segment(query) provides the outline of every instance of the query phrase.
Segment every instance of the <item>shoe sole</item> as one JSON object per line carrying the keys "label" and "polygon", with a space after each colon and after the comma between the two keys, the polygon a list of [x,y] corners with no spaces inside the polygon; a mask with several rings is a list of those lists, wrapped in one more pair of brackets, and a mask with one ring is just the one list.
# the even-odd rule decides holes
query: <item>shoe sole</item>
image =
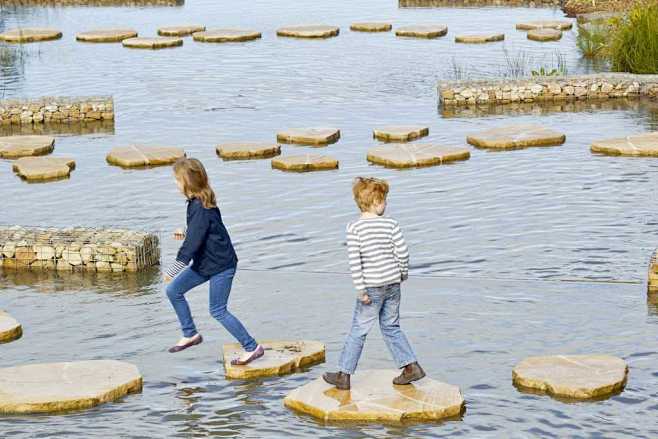
{"label": "shoe sole", "polygon": [[261,348],[256,350],[258,351],[246,361],[233,360],[231,361],[231,365],[236,366],[242,366],[247,365],[252,362],[261,357],[264,355],[264,350],[261,346]]}
{"label": "shoe sole", "polygon": [[169,349],[168,352],[171,353],[177,353],[187,349],[194,346],[201,344],[203,342],[203,338],[201,335],[198,340],[192,342],[182,346],[175,346]]}

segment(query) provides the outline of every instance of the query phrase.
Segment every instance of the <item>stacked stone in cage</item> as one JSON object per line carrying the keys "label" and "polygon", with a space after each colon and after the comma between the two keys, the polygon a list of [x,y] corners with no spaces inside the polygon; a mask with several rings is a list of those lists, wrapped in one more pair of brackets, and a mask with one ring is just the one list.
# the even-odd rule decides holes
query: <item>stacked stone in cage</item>
{"label": "stacked stone in cage", "polygon": [[5,269],[75,271],[126,272],[136,272],[159,264],[160,256],[159,239],[158,234],[120,229],[68,228],[64,229],[25,227],[16,226],[8,227],[0,227],[0,268]]}
{"label": "stacked stone in cage", "polygon": [[658,293],[658,248],[653,253],[650,260],[648,274],[648,292],[652,294],[654,293]]}

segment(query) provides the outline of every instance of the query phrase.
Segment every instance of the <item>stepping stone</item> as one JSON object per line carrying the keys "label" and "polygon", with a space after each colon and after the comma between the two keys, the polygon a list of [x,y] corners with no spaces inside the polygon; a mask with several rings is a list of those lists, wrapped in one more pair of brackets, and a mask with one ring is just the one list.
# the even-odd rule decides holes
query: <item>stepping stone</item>
{"label": "stepping stone", "polygon": [[373,137],[382,141],[408,141],[429,135],[429,128],[422,126],[384,126],[373,130]]}
{"label": "stepping stone", "polygon": [[443,36],[447,34],[448,30],[447,26],[443,25],[417,25],[413,26],[409,26],[397,28],[395,32],[396,36],[403,37],[425,38],[429,39],[436,38]]}
{"label": "stepping stone", "polygon": [[355,23],[352,23],[350,27],[351,31],[364,32],[387,32],[391,30],[393,26],[389,23],[379,22],[359,22]]}
{"label": "stepping stone", "polygon": [[455,42],[457,43],[476,44],[480,44],[492,42],[503,41],[506,35],[502,34],[472,34],[470,35],[459,35],[455,37]]}
{"label": "stepping stone", "polygon": [[128,394],[142,392],[142,377],[137,367],[128,363],[111,360],[87,361],[56,363],[32,364],[0,369],[0,413],[9,414],[44,413],[86,409],[108,402],[116,400]]}
{"label": "stepping stone", "polygon": [[389,144],[389,145],[377,147],[370,149],[367,154],[367,160],[372,163],[394,168],[406,168],[430,166],[434,166],[461,160],[466,160],[470,158],[470,151],[465,148],[460,148],[446,147],[433,144]]}
{"label": "stepping stone", "polygon": [[140,37],[136,38],[131,38],[123,40],[122,43],[124,47],[146,49],[158,49],[175,47],[183,45],[183,41],[181,38],[169,37],[159,37],[145,38]]}
{"label": "stepping stone", "polygon": [[26,157],[20,158],[13,163],[13,170],[21,177],[29,181],[41,181],[50,180],[68,177],[73,169],[75,169],[75,161],[71,158],[48,156],[50,157]]}
{"label": "stepping stone", "polygon": [[10,342],[19,339],[22,335],[22,325],[7,313],[1,310],[0,311],[0,344]]}
{"label": "stepping stone", "polygon": [[25,43],[55,40],[62,38],[62,34],[59,30],[44,28],[23,28],[21,29],[16,29],[10,30],[0,35],[0,39],[10,43]]}
{"label": "stepping stone", "polygon": [[467,136],[467,142],[472,145],[480,148],[501,149],[517,149],[534,146],[553,146],[563,144],[567,138],[564,134],[545,128],[539,125],[512,125],[487,130]]}
{"label": "stepping stone", "polygon": [[535,390],[552,396],[573,399],[591,399],[609,396],[622,390],[627,382],[628,367],[622,359],[605,355],[559,355],[551,356],[530,357],[524,360],[513,369],[513,383],[522,389]]}
{"label": "stepping stone", "polygon": [[458,416],[464,411],[465,403],[459,387],[434,380],[430,378],[425,378],[410,385],[398,386],[392,384],[393,379],[400,371],[388,370],[363,370],[351,376],[351,390],[339,390],[319,378],[290,392],[284,400],[284,405],[289,408],[312,416],[323,421],[364,421],[375,422],[434,421]]}
{"label": "stepping stone", "polygon": [[264,356],[245,366],[231,366],[231,360],[240,356],[244,352],[239,344],[234,343],[223,345],[223,358],[227,378],[244,379],[281,375],[291,373],[305,366],[321,363],[325,362],[325,345],[316,341],[274,341],[261,343],[265,349]]}
{"label": "stepping stone", "polygon": [[302,25],[300,26],[291,26],[283,27],[277,30],[277,35],[281,37],[306,38],[328,38],[337,36],[339,33],[339,28],[334,26],[318,25]]}
{"label": "stepping stone", "polygon": [[253,159],[270,158],[279,155],[281,152],[281,147],[277,144],[273,144],[249,142],[245,142],[243,143],[228,143],[217,146],[216,150],[218,155],[225,160],[248,159]]}
{"label": "stepping stone", "polygon": [[19,135],[15,136],[0,137],[0,158],[13,159],[23,157],[45,155],[51,153],[54,149],[55,138],[49,136],[31,135]]}
{"label": "stepping stone", "polygon": [[165,27],[159,28],[157,32],[159,36],[174,37],[182,37],[191,35],[197,32],[201,32],[206,30],[206,26],[196,25],[186,25],[182,26],[175,26]]}
{"label": "stepping stone", "polygon": [[561,39],[562,35],[562,31],[553,29],[537,29],[528,31],[527,35],[527,39],[535,41],[543,42],[550,41],[556,41]]}
{"label": "stepping stone", "polygon": [[333,128],[293,128],[288,130],[282,131],[277,133],[277,141],[287,143],[291,143],[303,145],[318,145],[320,146],[334,143],[340,139],[340,130]]}
{"label": "stepping stone", "polygon": [[104,43],[109,43],[120,42],[129,38],[133,38],[138,36],[138,32],[132,29],[103,29],[99,30],[95,30],[79,33],[76,36],[76,40],[83,42]]}
{"label": "stepping stone", "polygon": [[241,42],[253,40],[261,38],[261,33],[256,31],[235,29],[215,29],[206,31],[193,33],[193,41],[214,43],[231,42]]}
{"label": "stepping stone", "polygon": [[591,146],[591,152],[617,156],[641,156],[658,157],[658,131],[618,138],[608,139],[593,142]]}
{"label": "stepping stone", "polygon": [[534,21],[518,23],[516,26],[516,30],[529,30],[544,29],[565,30],[571,30],[573,25],[571,21],[557,20],[541,20],[539,21]]}
{"label": "stepping stone", "polygon": [[125,147],[116,147],[111,150],[106,157],[107,162],[113,165],[129,168],[136,167],[147,167],[173,164],[177,160],[185,156],[184,149],[173,147],[158,147],[135,145]]}
{"label": "stepping stone", "polygon": [[303,155],[287,156],[272,159],[271,164],[272,168],[284,171],[301,172],[319,171],[328,170],[333,170],[339,168],[339,162],[332,157],[324,155],[307,154]]}

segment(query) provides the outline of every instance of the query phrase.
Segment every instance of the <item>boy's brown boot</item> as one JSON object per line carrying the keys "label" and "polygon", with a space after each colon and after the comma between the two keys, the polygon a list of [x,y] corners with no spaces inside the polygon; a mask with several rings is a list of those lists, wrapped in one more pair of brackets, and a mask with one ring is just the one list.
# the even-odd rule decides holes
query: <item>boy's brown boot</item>
{"label": "boy's brown boot", "polygon": [[418,363],[414,362],[405,366],[401,374],[393,379],[393,384],[398,385],[406,385],[418,380],[422,379],[426,374]]}
{"label": "boy's brown boot", "polygon": [[325,372],[323,376],[324,381],[330,384],[335,386],[338,390],[350,390],[350,375],[340,372],[335,373],[333,372]]}

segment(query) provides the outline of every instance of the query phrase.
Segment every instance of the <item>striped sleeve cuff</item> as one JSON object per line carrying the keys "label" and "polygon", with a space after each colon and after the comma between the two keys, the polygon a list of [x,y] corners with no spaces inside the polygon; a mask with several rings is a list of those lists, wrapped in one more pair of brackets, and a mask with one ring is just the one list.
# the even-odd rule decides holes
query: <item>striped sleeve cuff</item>
{"label": "striped sleeve cuff", "polygon": [[180,261],[176,260],[175,262],[168,267],[166,271],[166,275],[172,278],[173,278],[177,275],[187,267],[187,265]]}

